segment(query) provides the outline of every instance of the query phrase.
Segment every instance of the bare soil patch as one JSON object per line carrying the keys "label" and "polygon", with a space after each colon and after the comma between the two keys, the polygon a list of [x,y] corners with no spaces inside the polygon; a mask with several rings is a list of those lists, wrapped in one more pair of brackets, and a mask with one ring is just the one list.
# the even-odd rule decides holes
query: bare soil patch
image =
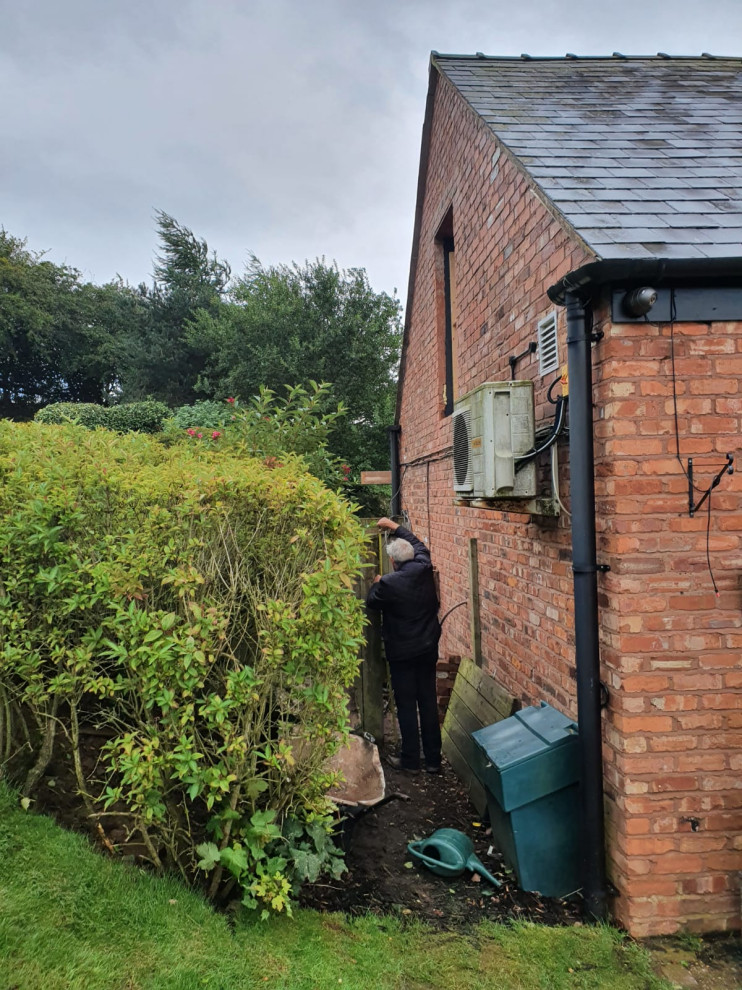
{"label": "bare soil patch", "polygon": [[[300,903],[319,910],[344,912],[351,915],[393,913],[419,918],[440,928],[464,928],[482,920],[526,919],[553,925],[581,924],[581,902],[542,898],[520,890],[492,843],[487,823],[481,822],[453,770],[445,764],[441,775],[404,773],[384,766],[388,794],[401,791],[409,800],[397,799],[362,814],[353,824],[347,824],[345,835],[347,873],[338,881],[324,881],[304,888]],[[440,877],[415,862],[407,850],[407,842],[428,836],[441,826],[459,829],[473,840],[478,858],[503,885],[498,889],[468,872],[455,879]]]}
{"label": "bare soil patch", "polygon": [[[352,820],[347,817],[341,826],[348,870],[340,880],[324,879],[301,890],[300,904],[322,911],[338,911],[354,916],[370,913],[410,916],[445,929],[466,928],[486,918],[493,920],[524,919],[555,925],[581,924],[581,902],[547,899],[520,890],[492,843],[486,822],[481,822],[453,770],[445,764],[440,775],[394,771],[384,763],[387,795],[397,791],[409,799],[395,799]],[[127,841],[125,821],[110,817],[91,821],[78,795],[70,760],[57,759],[43,779],[36,796],[36,808],[54,818],[62,826],[86,834],[101,851],[136,862],[144,851],[139,843]],[[478,858],[503,885],[499,889],[467,872],[459,878],[443,878],[412,862],[406,843],[429,835],[439,827],[457,828],[472,838]],[[105,736],[90,732],[83,740],[83,766],[92,777]]]}

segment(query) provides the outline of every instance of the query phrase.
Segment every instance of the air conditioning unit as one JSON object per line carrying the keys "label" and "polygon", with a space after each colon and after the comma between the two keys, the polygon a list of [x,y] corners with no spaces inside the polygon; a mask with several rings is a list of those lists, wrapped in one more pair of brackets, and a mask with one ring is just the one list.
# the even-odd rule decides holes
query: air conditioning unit
{"label": "air conditioning unit", "polygon": [[483,384],[456,402],[452,416],[454,468],[454,490],[465,498],[531,498],[536,496],[536,462],[528,462],[516,471],[516,459],[534,448],[535,424],[533,383],[529,381],[509,381]]}

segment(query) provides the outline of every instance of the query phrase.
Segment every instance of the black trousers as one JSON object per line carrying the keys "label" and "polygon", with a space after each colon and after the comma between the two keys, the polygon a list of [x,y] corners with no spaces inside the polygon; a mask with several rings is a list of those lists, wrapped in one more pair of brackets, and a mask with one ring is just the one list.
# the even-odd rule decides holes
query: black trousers
{"label": "black trousers", "polygon": [[441,737],[437,704],[436,671],[438,653],[437,648],[409,659],[392,661],[389,665],[402,742],[400,756],[404,767],[417,770],[420,762],[420,742],[421,738],[426,766],[437,767],[441,762]]}

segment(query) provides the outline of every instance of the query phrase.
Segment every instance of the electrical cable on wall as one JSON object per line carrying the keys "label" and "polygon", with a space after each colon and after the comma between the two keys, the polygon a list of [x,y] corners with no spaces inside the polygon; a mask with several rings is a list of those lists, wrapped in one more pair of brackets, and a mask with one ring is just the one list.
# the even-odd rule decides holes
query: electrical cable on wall
{"label": "electrical cable on wall", "polygon": [[567,399],[559,397],[556,404],[555,419],[552,431],[544,443],[540,446],[525,454],[515,458],[515,469],[516,471],[548,449],[555,443],[562,431],[566,422]]}
{"label": "electrical cable on wall", "polygon": [[552,491],[554,498],[561,510],[567,518],[571,518],[571,512],[565,506],[562,501],[560,496],[558,476],[558,449],[555,443],[551,448]]}
{"label": "electrical cable on wall", "polygon": [[[670,352],[676,451],[676,457],[689,486],[689,513],[691,517],[702,504],[707,500],[706,551],[706,558],[709,574],[716,597],[721,597],[714,577],[710,554],[711,498],[711,493],[718,485],[725,473],[732,474],[734,458],[730,453],[726,455],[727,463],[717,473],[707,488],[700,488],[693,482],[693,461],[689,457],[687,470],[683,463],[680,451],[680,436],[677,397],[677,380],[675,362],[674,333],[677,314],[674,288],[670,289]],[[700,493],[701,498],[694,504],[693,491]]]}
{"label": "electrical cable on wall", "polygon": [[394,490],[390,496],[388,513],[391,518],[392,513],[392,509],[395,499],[400,495],[402,488],[402,483],[407,469],[407,465],[404,465],[404,467],[400,474],[399,484],[395,492]]}
{"label": "electrical cable on wall", "polygon": [[[675,296],[674,289],[670,290],[670,348],[672,379],[674,420],[675,429],[676,451],[676,457],[683,473],[687,478],[688,474],[680,454],[679,429],[679,420],[677,402],[677,384],[675,362],[674,333],[676,318]],[[700,492],[702,489],[695,489]]]}
{"label": "electrical cable on wall", "polygon": [[[427,542],[429,549],[431,546],[431,523],[430,500],[430,464],[449,458],[453,451],[453,446],[451,445],[428,454],[422,455],[407,462],[402,462],[400,465],[402,472],[400,479],[400,491],[403,478],[408,468],[426,465],[426,498],[427,520]],[[405,511],[403,514],[407,522],[409,520]]]}
{"label": "electrical cable on wall", "polygon": [[448,609],[440,620],[440,625],[442,626],[451,613],[464,605],[468,604],[468,598],[459,602]]}
{"label": "electrical cable on wall", "polygon": [[548,401],[555,406],[554,421],[551,432],[543,443],[527,453],[515,458],[515,468],[516,472],[555,444],[565,427],[568,402],[568,395],[559,396],[556,400],[551,397],[552,390],[556,384],[563,382],[561,375],[550,384],[547,394]]}
{"label": "electrical cable on wall", "polygon": [[426,461],[426,495],[427,515],[428,549],[432,552],[431,529],[430,498],[430,461]]}
{"label": "electrical cable on wall", "polygon": [[564,386],[565,380],[565,375],[561,374],[551,382],[547,391],[547,401],[551,404],[556,406],[558,399],[554,399],[552,396],[552,392],[556,385],[561,384]]}
{"label": "electrical cable on wall", "polygon": [[706,558],[709,572],[716,597],[719,598],[720,594],[715,580],[712,568],[710,556],[710,535],[711,513],[711,495],[709,491],[707,510],[706,541]]}
{"label": "electrical cable on wall", "polygon": [[406,462],[401,462],[400,467],[411,467],[430,462],[431,463],[448,458],[453,452],[453,444],[449,445],[436,451],[434,451],[429,454],[425,454]]}

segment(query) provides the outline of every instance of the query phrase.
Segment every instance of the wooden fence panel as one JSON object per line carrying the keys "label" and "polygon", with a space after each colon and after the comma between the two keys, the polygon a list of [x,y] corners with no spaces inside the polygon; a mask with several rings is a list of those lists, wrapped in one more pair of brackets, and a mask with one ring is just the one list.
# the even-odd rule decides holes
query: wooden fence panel
{"label": "wooden fence panel", "polygon": [[[359,712],[361,729],[371,734],[381,747],[384,742],[384,721],[383,696],[387,678],[387,666],[383,653],[381,635],[381,617],[378,611],[367,609],[366,641],[361,653],[361,662],[355,688],[356,704]],[[375,520],[362,520],[367,526],[368,539],[364,573],[358,587],[358,596],[365,600],[376,573],[385,573],[389,570],[386,555],[383,551],[383,538],[375,524]]]}
{"label": "wooden fence panel", "polygon": [[443,752],[457,774],[467,787],[470,799],[480,815],[484,815],[487,805],[485,788],[477,772],[479,761],[477,748],[471,737],[472,732],[510,716],[517,708],[517,702],[490,676],[469,659],[462,659],[443,725]]}

